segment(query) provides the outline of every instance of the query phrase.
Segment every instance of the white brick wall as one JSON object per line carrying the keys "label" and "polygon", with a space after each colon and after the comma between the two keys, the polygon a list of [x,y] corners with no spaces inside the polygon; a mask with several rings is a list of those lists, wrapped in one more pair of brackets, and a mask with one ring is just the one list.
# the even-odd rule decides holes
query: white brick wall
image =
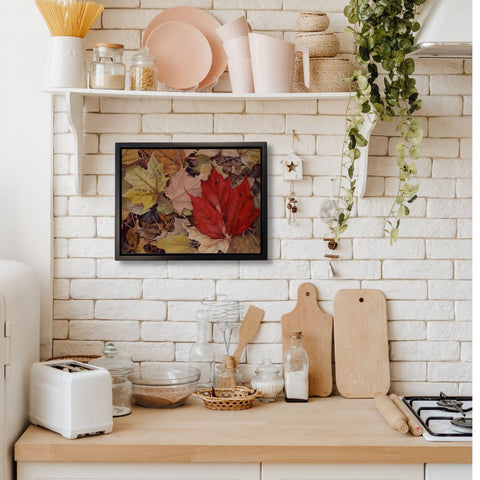
{"label": "white brick wall", "polygon": [[[106,340],[116,341],[122,353],[137,362],[162,362],[185,361],[195,336],[195,314],[203,300],[225,295],[240,300],[242,312],[252,303],[267,311],[259,333],[242,356],[242,370],[248,378],[265,355],[278,364],[282,361],[279,318],[294,307],[300,283],[311,280],[317,287],[322,308],[331,314],[334,295],[341,288],[379,288],[388,299],[392,391],[414,394],[444,392],[466,394],[471,391],[471,189],[471,61],[417,60],[418,85],[424,107],[420,114],[426,135],[422,147],[422,158],[416,161],[420,191],[410,217],[402,220],[399,242],[392,248],[384,234],[382,217],[389,211],[398,184],[394,150],[399,137],[393,125],[378,124],[371,139],[367,196],[359,201],[337,252],[341,258],[332,262],[337,277],[328,278],[327,245],[328,228],[319,218],[320,203],[330,195],[330,180],[339,173],[346,104],[345,100],[259,101],[165,100],[90,98],[85,102],[85,196],[74,195],[73,138],[67,126],[64,97],[56,96],[54,103],[54,227],[55,253],[53,355],[100,354]],[[151,142],[186,141],[267,141],[269,145],[269,216],[270,260],[265,262],[114,262],[114,143],[130,141]],[[209,10],[224,23],[245,13],[254,28],[288,39],[295,38],[295,21],[300,10],[322,10],[330,13],[331,30],[339,33],[342,54],[352,51],[352,39],[342,33],[346,22],[342,12],[345,0],[191,0],[185,4]],[[178,4],[175,0],[106,0],[103,18],[87,36],[87,47],[96,41],[125,42],[127,61],[138,47],[146,24],[161,10]],[[284,196],[290,188],[282,179],[281,161],[291,149],[291,128],[300,133],[295,149],[304,157],[304,180],[296,186],[300,206],[295,225],[287,224]],[[211,329],[218,359],[224,355],[218,329]],[[228,74],[222,77],[217,90],[229,91]]]}

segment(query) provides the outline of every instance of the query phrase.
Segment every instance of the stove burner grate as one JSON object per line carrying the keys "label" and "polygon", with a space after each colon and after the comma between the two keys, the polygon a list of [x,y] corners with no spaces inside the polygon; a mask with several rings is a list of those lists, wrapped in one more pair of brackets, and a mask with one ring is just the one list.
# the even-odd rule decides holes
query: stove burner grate
{"label": "stove burner grate", "polygon": [[472,418],[466,417],[458,417],[460,418],[455,418],[450,421],[453,426],[468,430],[472,430]]}

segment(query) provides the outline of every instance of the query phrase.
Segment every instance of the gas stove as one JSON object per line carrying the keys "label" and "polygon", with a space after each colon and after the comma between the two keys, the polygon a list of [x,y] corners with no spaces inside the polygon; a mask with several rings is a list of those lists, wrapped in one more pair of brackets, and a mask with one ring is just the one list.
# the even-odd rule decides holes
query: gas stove
{"label": "gas stove", "polygon": [[448,396],[441,392],[439,396],[407,396],[403,397],[403,401],[414,415],[420,422],[424,429],[423,437],[429,441],[471,441],[472,437],[472,397],[462,396]]}

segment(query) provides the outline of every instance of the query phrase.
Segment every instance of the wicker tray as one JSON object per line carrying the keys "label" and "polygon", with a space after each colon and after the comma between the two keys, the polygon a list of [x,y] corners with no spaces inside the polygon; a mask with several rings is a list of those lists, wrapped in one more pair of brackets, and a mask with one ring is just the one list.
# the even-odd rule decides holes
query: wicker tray
{"label": "wicker tray", "polygon": [[303,65],[301,59],[296,59],[295,66],[293,87],[293,91],[301,93],[310,92],[348,92],[350,89],[349,83],[344,81],[344,79],[351,76],[355,67],[349,59],[333,58],[310,58],[310,88],[307,90],[304,84]]}
{"label": "wicker tray", "polygon": [[214,389],[216,396],[212,396],[212,388],[194,392],[193,396],[202,399],[206,408],[214,410],[234,411],[247,409],[252,407],[255,399],[259,395],[257,391],[243,386],[235,386],[237,387],[225,388],[218,388]]}
{"label": "wicker tray", "polygon": [[300,12],[300,16],[297,20],[297,26],[299,31],[306,32],[320,32],[326,30],[330,24],[330,20],[327,14],[323,12]]}
{"label": "wicker tray", "polygon": [[72,360],[77,361],[83,363],[88,363],[92,360],[100,357],[98,356],[100,355],[83,355],[81,356],[64,356],[52,357],[41,361],[44,361],[42,362],[57,360]]}
{"label": "wicker tray", "polygon": [[340,46],[339,40],[334,33],[318,32],[306,32],[297,34],[296,40],[298,44],[308,47],[310,55],[310,57],[334,57],[338,54]]}

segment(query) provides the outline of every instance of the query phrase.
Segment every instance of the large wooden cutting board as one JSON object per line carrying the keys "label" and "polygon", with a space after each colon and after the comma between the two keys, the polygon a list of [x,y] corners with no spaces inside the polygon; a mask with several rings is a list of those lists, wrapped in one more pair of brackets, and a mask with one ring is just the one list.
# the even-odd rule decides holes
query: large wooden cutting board
{"label": "large wooden cutting board", "polygon": [[332,317],[324,312],[318,305],[317,291],[315,285],[308,283],[304,283],[299,287],[297,304],[293,311],[282,316],[283,356],[290,345],[290,335],[292,331],[301,330],[304,336],[304,346],[309,358],[309,396],[316,396],[325,397],[331,395],[332,389]]}
{"label": "large wooden cutting board", "polygon": [[388,344],[386,301],[383,293],[378,290],[354,290],[338,290],[334,300],[334,325],[336,385],[341,395],[350,398],[373,398],[376,392],[386,394],[390,387],[389,353]]}

